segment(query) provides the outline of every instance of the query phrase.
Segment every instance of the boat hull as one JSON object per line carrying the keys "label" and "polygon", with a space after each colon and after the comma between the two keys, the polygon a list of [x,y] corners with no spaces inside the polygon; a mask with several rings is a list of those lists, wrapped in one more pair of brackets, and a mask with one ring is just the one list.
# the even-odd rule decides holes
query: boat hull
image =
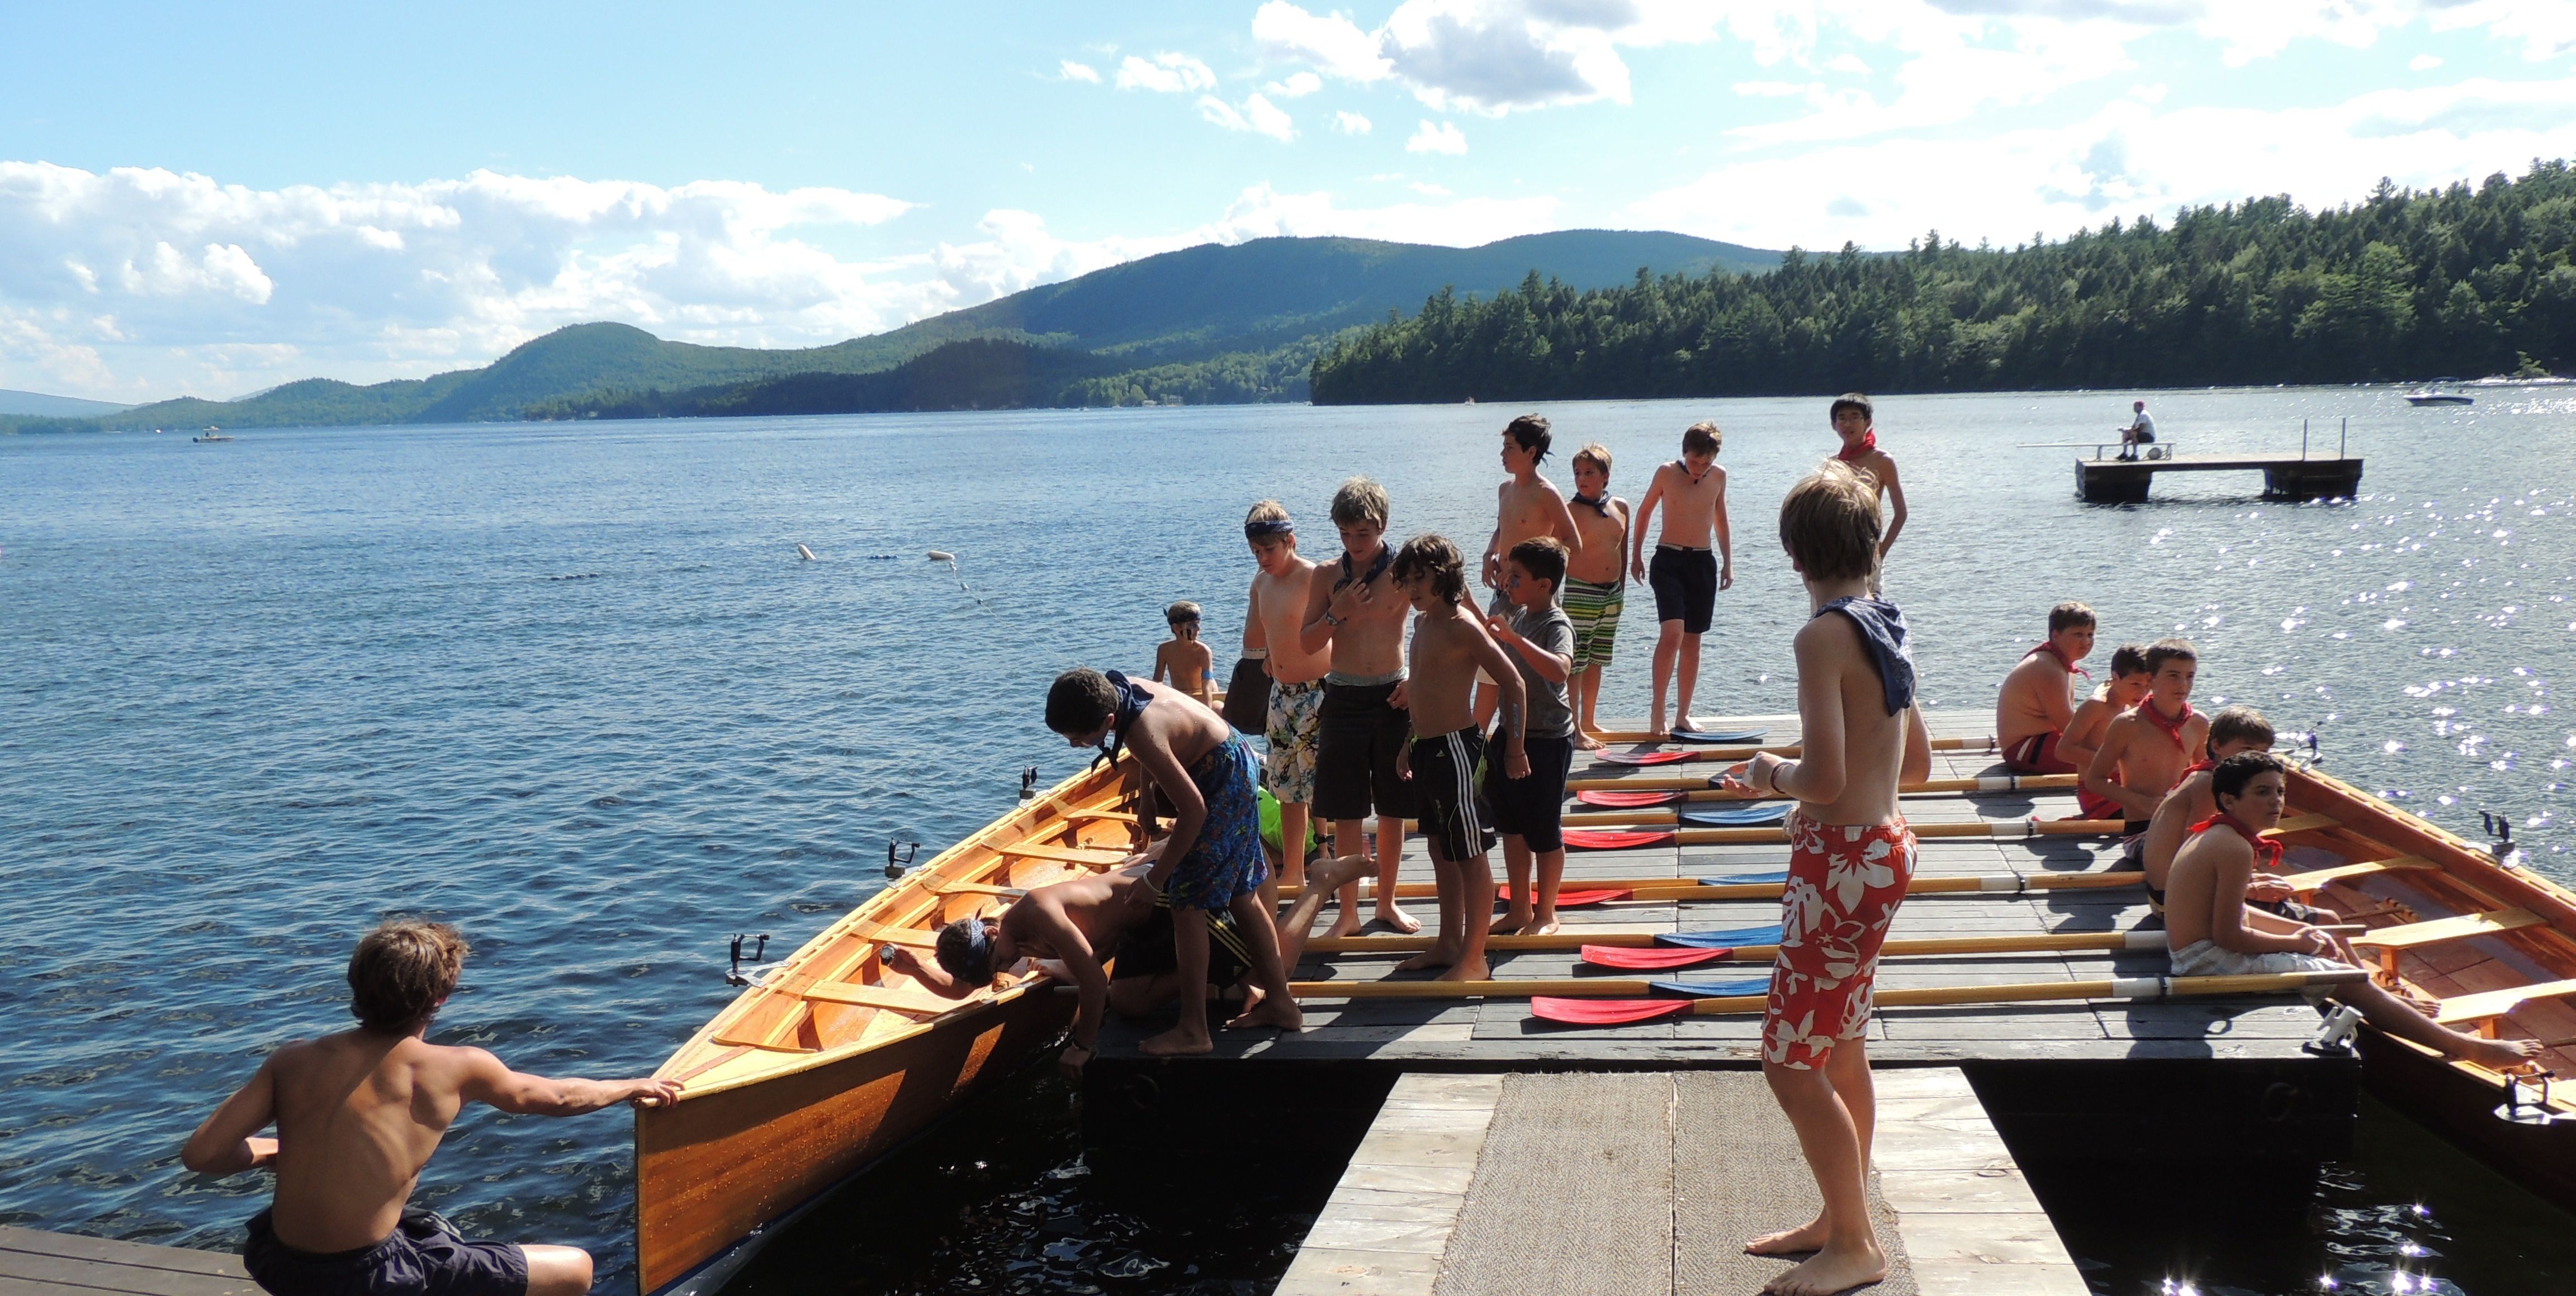
{"label": "boat hull", "polygon": [[667,1108],[638,1109],[635,1128],[639,1283],[647,1294],[674,1289],[715,1261],[761,1241],[760,1232],[864,1169],[972,1096],[1002,1079],[1060,1034],[1072,1018],[1072,999],[1041,988],[939,1019],[918,1034],[761,1082],[702,1095]]}
{"label": "boat hull", "polygon": [[2505,1099],[2499,1084],[2467,1072],[2427,1050],[2396,1039],[2365,1025],[2357,1038],[2366,1084],[2374,1096],[2450,1140],[2496,1171],[2561,1208],[2576,1213],[2576,1120],[2524,1125],[2494,1115]]}

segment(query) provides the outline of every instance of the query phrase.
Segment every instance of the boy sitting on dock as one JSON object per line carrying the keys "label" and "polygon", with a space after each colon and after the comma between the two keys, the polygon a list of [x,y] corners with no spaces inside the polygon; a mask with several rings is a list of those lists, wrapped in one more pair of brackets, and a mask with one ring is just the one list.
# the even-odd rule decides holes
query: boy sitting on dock
{"label": "boy sitting on dock", "polygon": [[[361,939],[347,970],[358,1028],[281,1047],[193,1133],[181,1154],[188,1170],[223,1176],[260,1166],[276,1171],[274,1203],[250,1219],[242,1261],[253,1278],[274,1296],[416,1290],[466,1296],[576,1296],[592,1284],[592,1258],[577,1247],[469,1242],[436,1213],[406,1205],[445,1131],[469,1101],[509,1112],[571,1117],[629,1101],[645,1106],[675,1102],[681,1087],[670,1080],[550,1079],[514,1072],[485,1049],[428,1044],[424,1033],[457,984],[468,946],[452,926],[392,918]],[[276,1138],[256,1137],[273,1122]]]}
{"label": "boy sitting on dock", "polygon": [[1909,520],[1908,507],[1893,459],[1879,446],[1874,427],[1874,405],[1866,394],[1848,391],[1829,405],[1829,421],[1843,444],[1834,457],[1854,467],[1874,484],[1874,501],[1882,498],[1893,507],[1878,546],[1869,587],[1874,598],[1881,590],[1884,558]]}
{"label": "boy sitting on dock", "polygon": [[1489,980],[1485,950],[1495,897],[1489,856],[1497,834],[1477,773],[1486,756],[1484,733],[1472,722],[1472,682],[1480,669],[1499,682],[1504,776],[1526,780],[1532,771],[1524,745],[1526,697],[1520,670],[1467,609],[1463,557],[1446,538],[1428,533],[1406,542],[1394,561],[1393,577],[1417,614],[1410,649],[1409,704],[1414,739],[1400,758],[1399,774],[1413,783],[1437,883],[1440,929],[1432,948],[1398,965],[1398,970],[1445,967],[1442,980]]}
{"label": "boy sitting on dock", "polygon": [[[1509,552],[1523,540],[1543,536],[1554,538],[1570,551],[1580,548],[1584,541],[1557,486],[1538,472],[1552,445],[1552,428],[1546,417],[1533,413],[1515,417],[1503,430],[1500,457],[1508,477],[1497,490],[1497,522],[1481,564],[1481,583],[1490,591],[1486,611],[1489,617],[1510,616],[1513,603],[1504,582],[1503,566]],[[1491,721],[1496,694],[1496,680],[1481,672],[1477,675],[1473,717],[1480,727]]]}
{"label": "boy sitting on dock", "polygon": [[2087,819],[2121,819],[2129,825],[2128,832],[2142,832],[2163,799],[2206,747],[2209,720],[2190,707],[2189,698],[2196,676],[2196,649],[2184,639],[2163,639],[2151,645],[2144,654],[2150,677],[2147,693],[2134,709],[2111,720],[2100,746],[2086,766],[2078,795],[2079,811]]}
{"label": "boy sitting on dock", "polygon": [[1584,445],[1573,457],[1572,470],[1577,491],[1568,508],[1581,542],[1569,555],[1567,575],[1558,599],[1575,631],[1569,690],[1576,716],[1575,746],[1584,750],[1598,750],[1606,744],[1592,734],[1598,730],[1597,705],[1601,681],[1610,662],[1624,601],[1630,513],[1628,501],[1608,494],[1612,459],[1610,449],[1597,442]]}
{"label": "boy sitting on dock", "polygon": [[[1722,433],[1713,423],[1701,422],[1684,431],[1681,459],[1657,468],[1631,528],[1631,575],[1652,588],[1660,628],[1651,668],[1653,707],[1647,729],[1658,739],[1668,737],[1674,728],[1696,728],[1691,709],[1699,665],[1701,638],[1711,626],[1716,594],[1732,585],[1731,532],[1726,506],[1726,471],[1715,462],[1722,445]],[[1666,512],[1651,565],[1644,555],[1644,529],[1660,505]],[[1673,723],[1666,725],[1663,707],[1667,687],[1679,676]]]}
{"label": "boy sitting on dock", "polygon": [[[1206,981],[1212,911],[1230,911],[1249,946],[1254,977],[1267,996],[1238,1021],[1301,1030],[1302,1017],[1287,988],[1270,914],[1259,896],[1268,871],[1259,835],[1255,761],[1248,745],[1220,716],[1186,695],[1159,684],[1134,682],[1117,673],[1077,668],[1060,675],[1051,687],[1046,704],[1046,725],[1074,745],[1128,752],[1174,809],[1174,823],[1145,881],[1172,904],[1176,972],[1183,987]],[[1201,999],[1183,994],[1175,1027],[1144,1042],[1142,1051],[1157,1056],[1211,1051],[1213,1044]]]}
{"label": "boy sitting on dock", "polygon": [[[2171,862],[2196,825],[2218,812],[2212,789],[2212,772],[2218,763],[2243,752],[2270,752],[2275,742],[2275,729],[2259,711],[2247,706],[2229,706],[2211,716],[2205,754],[2159,804],[2147,831],[2135,840],[2135,854],[2143,873],[2152,911],[2163,913]],[[2276,874],[2257,871],[2247,889],[2248,903],[2259,912],[2252,920],[2265,931],[2287,931],[2289,925],[2332,923],[2329,912],[2300,904],[2291,888]]]}
{"label": "boy sitting on dock", "polygon": [[1825,1204],[1819,1217],[1803,1226],[1754,1238],[1745,1249],[1756,1255],[1816,1254],[1767,1283],[1764,1291],[1789,1296],[1822,1296],[1883,1279],[1888,1265],[1870,1222],[1865,1185],[1876,1110],[1865,1045],[1876,958],[1915,869],[1916,841],[1899,808],[1899,786],[1929,777],[1930,743],[1916,703],[1916,678],[1902,611],[1869,595],[1869,579],[1881,551],[1878,503],[1874,483],[1845,464],[1830,461],[1791,488],[1780,512],[1780,539],[1809,594],[1812,615],[1794,636],[1803,755],[1795,761],[1760,753],[1730,789],[1796,799],[1786,829],[1791,849],[1782,928],[1764,1019],[1763,1072],[1798,1137]]}
{"label": "boy sitting on dock", "polygon": [[1492,933],[1552,934],[1560,930],[1555,908],[1566,860],[1561,820],[1576,731],[1566,694],[1575,634],[1568,613],[1556,604],[1556,592],[1568,564],[1566,549],[1550,537],[1520,541],[1506,556],[1504,590],[1514,606],[1512,618],[1489,617],[1485,628],[1517,664],[1526,699],[1524,745],[1530,769],[1526,777],[1511,777],[1488,761],[1484,787],[1502,843],[1511,890],[1506,916],[1491,927]]}
{"label": "boy sitting on dock", "polygon": [[2112,719],[2134,708],[2145,696],[2152,677],[2146,665],[2145,647],[2129,643],[2114,649],[2109,660],[2111,679],[2096,688],[2090,696],[2078,704],[2056,747],[2056,755],[2080,775],[2099,749]]}
{"label": "boy sitting on dock", "polygon": [[2071,682],[2079,675],[2091,677],[2079,664],[2092,650],[2096,633],[2096,614],[2082,602],[2063,602],[2050,611],[2047,639],[2024,655],[2000,686],[1996,710],[1996,729],[2007,768],[2018,774],[2080,774],[2081,768],[2066,761],[2060,750],[2062,736],[2072,720],[2075,704]]}
{"label": "boy sitting on dock", "polygon": [[[2317,927],[2293,924],[2282,932],[2260,930],[2248,921],[2247,895],[2258,864],[2275,871],[2282,847],[2261,837],[2280,822],[2286,795],[2286,767],[2270,753],[2248,751],[2221,760],[2210,775],[2217,812],[2189,827],[2189,836],[2174,857],[2168,879],[2167,932],[2171,973],[2177,976],[2224,976],[2350,970],[2352,965],[2337,961],[2334,934]],[[2452,1057],[2507,1071],[2521,1066],[2539,1052],[2536,1040],[2487,1040],[2444,1027],[2376,983],[2363,977],[2325,992],[2359,1010],[2378,1029]]]}
{"label": "boy sitting on dock", "polygon": [[1166,616],[1173,638],[1158,646],[1152,680],[1159,683],[1167,679],[1176,690],[1213,709],[1215,700],[1212,689],[1212,652],[1199,638],[1203,612],[1196,602],[1180,601],[1168,606]]}
{"label": "boy sitting on dock", "polygon": [[[1304,841],[1315,796],[1325,678],[1333,660],[1327,648],[1307,649],[1300,639],[1319,566],[1300,555],[1293,523],[1284,505],[1266,499],[1252,507],[1243,528],[1258,567],[1248,594],[1247,621],[1271,647],[1263,678],[1268,700],[1259,725],[1266,745],[1265,780],[1280,804],[1281,839]],[[1302,886],[1304,875],[1303,852],[1285,852],[1285,881]]]}
{"label": "boy sitting on dock", "polygon": [[[1411,731],[1403,694],[1405,625],[1412,609],[1389,575],[1395,552],[1384,543],[1390,505],[1383,489],[1365,476],[1345,480],[1333,499],[1331,515],[1345,549],[1336,567],[1322,569],[1311,581],[1297,642],[1305,652],[1330,652],[1320,716],[1313,812],[1334,822],[1334,855],[1361,854],[1365,822],[1375,810],[1378,870],[1375,917],[1401,934],[1418,932],[1421,925],[1397,904],[1396,891],[1405,820],[1417,814],[1414,789],[1397,771]],[[1359,929],[1357,886],[1346,886],[1330,936],[1346,936]]]}

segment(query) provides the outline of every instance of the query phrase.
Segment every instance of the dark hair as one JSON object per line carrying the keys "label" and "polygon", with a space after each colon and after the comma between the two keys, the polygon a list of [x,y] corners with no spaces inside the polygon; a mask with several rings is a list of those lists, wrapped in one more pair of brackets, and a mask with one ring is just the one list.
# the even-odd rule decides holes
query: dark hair
{"label": "dark hair", "polygon": [[457,929],[446,924],[412,918],[386,919],[361,939],[348,965],[347,979],[352,991],[351,1011],[365,1028],[385,1032],[406,1032],[431,1018],[440,1002],[454,991],[469,947]]}
{"label": "dark hair", "polygon": [[2124,644],[2115,649],[2110,658],[2111,671],[2115,677],[2137,674],[2150,673],[2145,648],[2135,644]]}
{"label": "dark hair", "polygon": [[1387,525],[1389,514],[1388,498],[1383,488],[1366,476],[1354,476],[1344,482],[1336,492],[1330,510],[1331,519],[1337,525],[1348,525],[1366,522],[1382,528]]}
{"label": "dark hair", "polygon": [[1117,691],[1102,673],[1089,667],[1078,667],[1060,674],[1052,684],[1046,701],[1045,722],[1050,730],[1063,735],[1087,734],[1108,722],[1115,713],[1118,703]]}
{"label": "dark hair", "polygon": [[1683,434],[1682,446],[1685,454],[1700,452],[1715,456],[1722,448],[1722,431],[1712,422],[1703,421],[1687,428]]}
{"label": "dark hair", "polygon": [[992,960],[993,952],[989,942],[980,942],[982,917],[968,916],[953,921],[940,928],[933,954],[941,968],[958,981],[977,986],[988,984],[993,978]]}
{"label": "dark hair", "polygon": [[1847,392],[1833,401],[1829,408],[1829,419],[1837,418],[1846,409],[1857,409],[1866,421],[1874,423],[1874,407],[1870,398],[1865,394],[1857,392]]}
{"label": "dark hair", "polygon": [[1543,416],[1533,413],[1516,417],[1505,427],[1505,432],[1513,437],[1518,446],[1525,450],[1535,449],[1539,460],[1546,458],[1552,443],[1551,422]]}
{"label": "dark hair", "polygon": [[1185,622],[1194,622],[1202,620],[1202,610],[1195,602],[1185,600],[1172,603],[1166,610],[1167,624],[1177,624]]}
{"label": "dark hair", "polygon": [[2147,670],[2151,674],[2160,672],[2162,666],[2169,661],[2178,659],[2197,664],[2196,648],[2188,641],[2175,638],[2157,640],[2146,649],[2144,659]]}
{"label": "dark hair", "polygon": [[2212,791],[2215,798],[2239,797],[2254,778],[2266,772],[2286,774],[2287,764],[2268,752],[2251,751],[2235,754],[2217,764],[2212,774]]}
{"label": "dark hair", "polygon": [[2096,613],[2083,602],[2070,601],[2057,604],[2050,612],[2047,632],[2052,636],[2071,627],[2097,625]]}
{"label": "dark hair", "polygon": [[1520,541],[1509,550],[1507,556],[1509,560],[1520,565],[1529,575],[1550,581],[1552,590],[1561,587],[1569,556],[1567,548],[1552,536],[1539,536]]}
{"label": "dark hair", "polygon": [[1392,562],[1391,570],[1395,581],[1408,581],[1426,577],[1431,580],[1434,592],[1454,605],[1465,598],[1465,582],[1462,557],[1458,549],[1444,537],[1432,532],[1410,538],[1397,552]]}
{"label": "dark hair", "polygon": [[2276,739],[2274,728],[2260,712],[2249,706],[2237,705],[2221,709],[2211,717],[2207,741],[2207,751],[2213,754],[2220,745],[2230,742],[2248,742],[2259,748],[2269,748]]}
{"label": "dark hair", "polygon": [[1779,516],[1779,533],[1783,545],[1804,576],[1812,580],[1837,580],[1867,577],[1873,571],[1882,526],[1874,483],[1844,462],[1826,459],[1816,471],[1794,485],[1783,500]]}

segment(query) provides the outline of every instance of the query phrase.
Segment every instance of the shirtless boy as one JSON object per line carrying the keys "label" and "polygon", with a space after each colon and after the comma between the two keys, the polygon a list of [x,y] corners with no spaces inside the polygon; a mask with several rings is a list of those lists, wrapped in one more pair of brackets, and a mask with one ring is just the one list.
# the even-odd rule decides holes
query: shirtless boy
{"label": "shirtless boy", "polygon": [[[1296,641],[1306,653],[1329,652],[1320,720],[1313,813],[1334,821],[1334,855],[1361,854],[1364,820],[1375,810],[1378,870],[1375,917],[1402,934],[1418,933],[1420,926],[1395,900],[1405,820],[1417,814],[1414,789],[1396,770],[1411,728],[1403,694],[1405,623],[1412,610],[1389,573],[1395,553],[1384,543],[1389,507],[1385,490],[1364,476],[1346,480],[1334,496],[1331,514],[1345,550],[1336,565],[1320,568],[1311,581]],[[1327,935],[1346,936],[1359,929],[1356,883],[1344,888],[1338,915]]]}
{"label": "shirtless boy", "polygon": [[[627,1101],[650,1106],[677,1101],[681,1086],[669,1080],[550,1079],[514,1072],[485,1049],[428,1045],[424,1033],[455,987],[469,947],[451,926],[411,919],[393,919],[361,938],[347,971],[358,1028],[281,1047],[193,1133],[182,1152],[183,1165],[199,1174],[226,1175],[261,1166],[276,1171],[273,1204],[250,1219],[242,1261],[253,1278],[275,1296],[419,1288],[464,1296],[575,1296],[590,1289],[591,1256],[575,1247],[468,1242],[434,1212],[409,1210],[407,1201],[446,1130],[468,1101],[510,1112],[571,1117]],[[277,1137],[257,1137],[273,1121]]]}
{"label": "shirtless boy", "polygon": [[1168,679],[1173,688],[1212,708],[1216,705],[1211,684],[1212,652],[1199,638],[1203,612],[1195,602],[1179,601],[1167,608],[1167,623],[1174,637],[1158,646],[1152,679],[1159,683]]}
{"label": "shirtless boy", "polygon": [[[1266,995],[1237,1022],[1300,1030],[1303,1020],[1287,987],[1271,916],[1259,895],[1268,870],[1259,835],[1255,761],[1248,744],[1220,717],[1196,700],[1163,685],[1131,681],[1118,673],[1076,667],[1055,679],[1046,701],[1046,726],[1075,745],[1127,752],[1173,808],[1175,821],[1144,881],[1172,905],[1177,984],[1190,987],[1206,982],[1213,911],[1229,911],[1249,948],[1254,981]],[[1158,1056],[1211,1051],[1212,1043],[1201,997],[1180,995],[1178,1020],[1171,1030],[1142,1042],[1141,1051]]]}
{"label": "shirtless boy", "polygon": [[[2281,848],[2259,836],[2279,823],[2285,802],[2286,773],[2281,761],[2267,753],[2245,751],[2220,762],[2210,776],[2218,813],[2194,824],[2170,867],[2166,918],[2171,972],[2177,976],[2217,976],[2348,970],[2353,966],[2333,959],[2334,935],[2315,927],[2293,925],[2281,932],[2258,930],[2250,923],[2245,898],[2259,863],[2275,869]],[[2487,1040],[2442,1026],[2366,977],[2322,991],[2358,1009],[2377,1028],[2452,1057],[2503,1070],[2519,1068],[2539,1052],[2536,1040]]]}
{"label": "shirtless boy", "polygon": [[[1305,841],[1315,794],[1325,676],[1332,663],[1329,650],[1305,648],[1300,637],[1319,567],[1299,554],[1294,527],[1286,508],[1274,500],[1256,503],[1245,521],[1245,535],[1259,567],[1249,593],[1247,624],[1271,646],[1265,676],[1269,701],[1261,724],[1266,744],[1266,782],[1280,804],[1281,841]],[[1305,868],[1301,851],[1286,852],[1286,881],[1302,885]]]}
{"label": "shirtless boy", "polygon": [[1472,717],[1472,682],[1479,669],[1499,682],[1504,775],[1527,779],[1531,771],[1525,744],[1526,698],[1519,669],[1467,609],[1463,557],[1446,538],[1428,533],[1409,540],[1397,554],[1391,574],[1416,613],[1407,686],[1413,738],[1399,759],[1399,775],[1415,784],[1422,826],[1434,868],[1439,902],[1439,933],[1431,949],[1398,965],[1398,970],[1445,967],[1442,980],[1485,980],[1491,975],[1484,953],[1495,899],[1489,855],[1497,835],[1476,771],[1485,758],[1485,738]]}
{"label": "shirtless boy", "polygon": [[2073,718],[2073,678],[2078,675],[2091,676],[2078,665],[2093,649],[2097,621],[2091,608],[2079,602],[2065,602],[2050,610],[2047,640],[2027,652],[2002,683],[1997,701],[1996,728],[2008,769],[2021,774],[2079,774],[2081,768],[2066,761],[2060,751],[2061,737]]}
{"label": "shirtless boy", "polygon": [[[2171,862],[2195,825],[2217,813],[2210,774],[2218,763],[2242,752],[2269,752],[2276,736],[2268,720],[2252,707],[2230,706],[2210,717],[2205,755],[2186,770],[2183,778],[2160,802],[2145,833],[2138,840],[2139,855],[2152,910],[2163,911]],[[2277,876],[2258,873],[2249,887],[2249,904],[2278,905],[2295,897]]]}
{"label": "shirtless boy", "polygon": [[[1551,536],[1570,551],[1581,547],[1583,540],[1564,499],[1554,484],[1538,473],[1539,465],[1549,453],[1552,440],[1551,423],[1543,416],[1527,413],[1512,420],[1503,431],[1501,459],[1508,478],[1497,489],[1497,521],[1482,562],[1482,584],[1491,591],[1486,611],[1489,616],[1508,615],[1512,605],[1502,580],[1505,556],[1521,541],[1538,536]],[[1475,697],[1474,717],[1480,727],[1490,722],[1496,693],[1494,679],[1479,672]]]}
{"label": "shirtless boy", "polygon": [[1879,513],[1872,483],[1843,464],[1829,462],[1791,489],[1780,510],[1780,537],[1809,594],[1812,616],[1794,636],[1803,754],[1797,761],[1762,753],[1727,785],[1739,792],[1786,795],[1798,802],[1786,826],[1792,852],[1783,927],[1764,1018],[1763,1071],[1797,1136],[1825,1203],[1819,1217],[1800,1227],[1755,1238],[1744,1249],[1756,1255],[1815,1254],[1767,1283],[1765,1292],[1822,1296],[1883,1279],[1888,1265],[1870,1222],[1865,1189],[1876,1107],[1864,1041],[1873,1006],[1874,963],[1915,868],[1917,844],[1899,808],[1898,785],[1928,778],[1931,761],[1903,614],[1895,605],[1872,599],[1867,588],[1879,549]]}
{"label": "shirtless boy", "polygon": [[1867,395],[1851,391],[1836,399],[1829,408],[1829,419],[1842,444],[1835,457],[1859,470],[1874,483],[1877,497],[1883,497],[1893,508],[1877,548],[1877,566],[1870,580],[1873,596],[1880,590],[1884,559],[1908,521],[1908,507],[1894,461],[1878,444],[1874,429],[1874,406]]}
{"label": "shirtless boy", "polygon": [[2136,706],[2145,697],[2151,677],[2142,645],[2128,644],[2115,648],[2109,659],[2111,679],[2095,689],[2091,695],[2078,704],[2055,749],[2058,757],[2080,774],[2099,749],[2112,719]]}
{"label": "shirtless boy", "polygon": [[1569,555],[1567,575],[1559,600],[1575,632],[1569,691],[1577,719],[1574,745],[1583,750],[1599,750],[1605,744],[1592,734],[1598,730],[1597,705],[1601,681],[1611,660],[1619,619],[1623,611],[1631,511],[1628,501],[1610,495],[1611,450],[1599,443],[1587,443],[1572,457],[1576,493],[1568,508],[1581,542]]}
{"label": "shirtless boy", "polygon": [[[1732,585],[1731,534],[1725,500],[1726,471],[1715,463],[1723,437],[1714,424],[1702,422],[1685,430],[1682,459],[1658,467],[1631,526],[1631,575],[1652,587],[1660,629],[1651,669],[1653,706],[1647,726],[1660,739],[1677,727],[1696,727],[1690,713],[1700,660],[1701,639],[1711,624],[1716,593]],[[1644,552],[1644,528],[1660,505],[1666,512],[1650,567]],[[1665,724],[1663,706],[1667,688],[1678,670],[1678,689],[1673,725]]]}
{"label": "shirtless boy", "polygon": [[2191,708],[2189,698],[2196,675],[2196,649],[2187,641],[2166,638],[2150,645],[2145,654],[2150,677],[2147,694],[2134,709],[2112,720],[2083,774],[2078,799],[2080,812],[2089,819],[2120,818],[2142,831],[2165,796],[2206,747],[2209,720]]}
{"label": "shirtless boy", "polygon": [[1555,907],[1565,865],[1562,823],[1566,780],[1574,752],[1575,726],[1566,695],[1575,633],[1567,612],[1557,605],[1556,592],[1569,560],[1563,546],[1545,536],[1522,541],[1506,555],[1504,588],[1514,607],[1511,618],[1488,617],[1485,629],[1516,662],[1527,701],[1524,747],[1529,757],[1527,777],[1509,778],[1498,765],[1488,763],[1484,788],[1501,839],[1512,892],[1505,917],[1490,928],[1495,933],[1553,934],[1560,929]]}

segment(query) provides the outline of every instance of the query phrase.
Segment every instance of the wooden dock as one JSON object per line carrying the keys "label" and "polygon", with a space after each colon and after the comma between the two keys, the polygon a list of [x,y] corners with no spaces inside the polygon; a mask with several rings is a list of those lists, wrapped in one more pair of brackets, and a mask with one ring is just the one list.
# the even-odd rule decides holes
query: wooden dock
{"label": "wooden dock", "polygon": [[227,1253],[150,1245],[0,1225],[0,1296],[260,1296],[260,1290],[247,1275],[237,1256]]}
{"label": "wooden dock", "polygon": [[2262,471],[2266,498],[2298,501],[2354,497],[2363,472],[2363,458],[2338,455],[2332,458],[2285,455],[2177,455],[2160,459],[2078,458],[2075,462],[2075,488],[2078,499],[2088,503],[2142,503],[2147,500],[2150,484],[2157,473],[2173,472]]}

